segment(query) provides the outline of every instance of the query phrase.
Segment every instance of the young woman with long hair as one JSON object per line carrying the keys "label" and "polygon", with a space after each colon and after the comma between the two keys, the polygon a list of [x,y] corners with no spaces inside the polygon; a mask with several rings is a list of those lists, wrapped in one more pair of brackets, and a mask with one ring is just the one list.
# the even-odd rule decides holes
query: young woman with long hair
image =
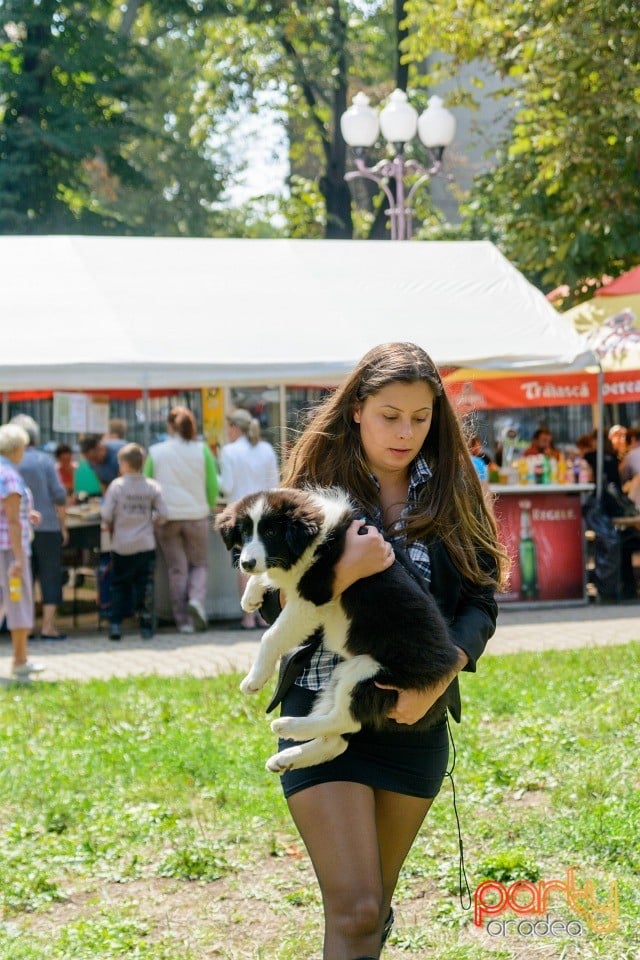
{"label": "young woman with long hair", "polygon": [[[359,579],[387,568],[394,560],[393,546],[402,547],[438,601],[459,652],[458,666],[440,687],[398,690],[397,701],[388,718],[402,729],[383,732],[363,730],[352,738],[346,753],[327,763],[285,773],[281,779],[290,812],[310,855],[322,893],[325,921],[324,960],[367,960],[378,957],[393,922],[392,898],[403,862],[442,783],[447,768],[449,739],[446,714],[427,731],[413,731],[412,726],[446,689],[449,712],[460,720],[458,670],[473,670],[495,628],[497,609],[494,595],[506,569],[506,555],[499,542],[495,522],[472,463],[461,425],[446,395],[436,366],[422,348],[410,343],[387,343],[374,348],[361,360],[346,381],[320,405],[293,448],[283,478],[283,486],[340,486],[349,493],[361,509],[363,520],[354,521],[348,535],[346,550],[336,570],[335,595]],[[320,647],[295,677],[296,669],[286,671],[288,686],[282,684],[275,697],[282,700],[282,715],[306,715],[335,666],[336,658]]]}

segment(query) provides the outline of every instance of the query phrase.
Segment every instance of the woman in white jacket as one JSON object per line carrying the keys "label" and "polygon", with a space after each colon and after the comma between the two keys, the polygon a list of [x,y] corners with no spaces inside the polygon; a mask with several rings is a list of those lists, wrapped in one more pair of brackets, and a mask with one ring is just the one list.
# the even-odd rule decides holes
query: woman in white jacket
{"label": "woman in white jacket", "polygon": [[[252,417],[249,411],[239,408],[227,416],[227,429],[230,442],[222,447],[220,455],[220,489],[229,503],[250,494],[279,486],[279,473],[277,456],[272,446],[260,438],[260,425],[258,420]],[[243,628],[248,629],[265,625],[259,616],[252,613],[243,613],[241,623]],[[248,577],[238,571],[238,585],[240,597],[244,591]]]}
{"label": "woman in white jacket", "polygon": [[176,625],[181,633],[193,633],[194,629],[203,630],[207,627],[205,604],[208,572],[207,549],[210,512],[217,502],[218,482],[216,462],[207,444],[197,439],[197,426],[194,414],[184,406],[171,408],[167,421],[168,440],[151,446],[144,468],[145,475],[158,480],[168,511],[168,522],[156,530],[156,537],[166,563],[170,600]]}

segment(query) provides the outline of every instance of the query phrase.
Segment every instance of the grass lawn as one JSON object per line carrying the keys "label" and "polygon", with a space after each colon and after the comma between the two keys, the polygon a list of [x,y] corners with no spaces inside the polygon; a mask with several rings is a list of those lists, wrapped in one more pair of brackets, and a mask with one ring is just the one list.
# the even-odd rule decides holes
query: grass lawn
{"label": "grass lawn", "polygon": [[[143,678],[81,684],[39,682],[0,690],[0,960],[109,960],[126,956],[146,960],[242,960],[314,960],[321,955],[321,910],[314,878],[281,796],[278,779],[263,770],[273,739],[263,710],[269,695],[250,700],[239,694],[237,675],[213,679]],[[464,724],[454,729],[458,758],[454,775],[470,888],[490,879],[508,886],[516,880],[530,880],[529,897],[540,890],[540,882],[565,881],[571,868],[582,894],[569,901],[563,890],[552,892],[543,917],[505,912],[474,926],[472,910],[461,907],[458,891],[458,846],[450,783],[446,783],[414,847],[396,894],[397,923],[384,958],[432,960],[640,960],[640,642],[618,647],[483,658],[478,675],[463,677]],[[617,912],[607,906],[614,881],[619,901]],[[610,918],[613,928],[600,933],[594,927]],[[590,903],[583,897],[587,883],[593,883]]]}

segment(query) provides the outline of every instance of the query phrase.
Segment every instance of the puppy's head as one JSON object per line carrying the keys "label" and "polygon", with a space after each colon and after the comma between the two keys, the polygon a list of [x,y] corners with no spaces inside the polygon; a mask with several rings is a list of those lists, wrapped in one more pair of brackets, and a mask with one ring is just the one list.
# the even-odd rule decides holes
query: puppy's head
{"label": "puppy's head", "polygon": [[227,506],[215,519],[214,527],[220,534],[227,549],[232,551],[235,547],[239,549],[244,545],[243,537],[246,533],[247,528],[246,519],[251,508],[254,504],[259,495],[255,494],[243,498]]}
{"label": "puppy's head", "polygon": [[229,506],[216,520],[216,525],[228,549],[240,549],[238,565],[243,572],[250,574],[260,574],[269,569],[290,569],[297,562],[319,532],[322,519],[309,496],[301,491],[281,488],[247,497]]}

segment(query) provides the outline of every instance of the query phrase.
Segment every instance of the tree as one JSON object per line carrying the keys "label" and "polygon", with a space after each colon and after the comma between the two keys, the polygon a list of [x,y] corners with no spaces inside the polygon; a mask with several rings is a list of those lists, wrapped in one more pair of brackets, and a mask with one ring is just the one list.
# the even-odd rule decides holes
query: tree
{"label": "tree", "polygon": [[224,187],[209,143],[210,117],[197,112],[197,18],[220,15],[220,5],[214,2],[194,8],[185,0],[159,0],[153,6],[134,0],[124,9],[110,0],[39,0],[0,0],[3,42],[0,46],[0,231],[14,233],[78,232],[207,235],[218,221],[214,206]]}
{"label": "tree", "polygon": [[23,0],[5,0],[2,4],[4,42],[0,50],[0,227],[3,232],[63,232],[73,229],[115,228],[115,223],[102,204],[91,196],[90,183],[93,177],[107,194],[116,179],[127,184],[141,184],[141,177],[123,156],[120,144],[137,130],[129,106],[147,79],[139,69],[134,72],[129,50],[98,16],[76,3],[63,4],[55,0],[41,0],[40,4]]}
{"label": "tree", "polygon": [[640,202],[638,198],[640,107],[640,3],[611,0],[514,0],[498,5],[482,0],[441,0],[436,6],[427,0],[407,0],[409,34],[404,46],[409,62],[422,61],[426,52],[441,51],[445,56],[432,64],[426,83],[455,75],[460,65],[478,60],[488,61],[505,80],[503,94],[514,106],[514,124],[497,148],[494,169],[478,178],[463,210],[465,235],[492,238],[532,281],[547,290],[568,283],[579,300],[585,279],[622,271],[640,261]]}
{"label": "tree", "polygon": [[[229,67],[243,96],[250,100],[265,91],[279,91],[285,102],[282,108],[289,135],[292,176],[290,186],[292,197],[280,206],[287,222],[283,230],[299,236],[316,236],[321,228],[327,238],[351,238],[353,231],[351,191],[343,179],[347,168],[347,148],[340,133],[339,120],[347,106],[349,93],[356,87],[368,89],[377,97],[392,90],[394,62],[397,58],[393,3],[388,0],[337,0],[329,4],[300,0],[238,0],[227,24],[210,25],[219,39],[211,44],[212,51],[219,49],[220,30],[233,30],[237,45],[229,54]],[[318,190],[323,202],[322,224],[318,224]]]}

